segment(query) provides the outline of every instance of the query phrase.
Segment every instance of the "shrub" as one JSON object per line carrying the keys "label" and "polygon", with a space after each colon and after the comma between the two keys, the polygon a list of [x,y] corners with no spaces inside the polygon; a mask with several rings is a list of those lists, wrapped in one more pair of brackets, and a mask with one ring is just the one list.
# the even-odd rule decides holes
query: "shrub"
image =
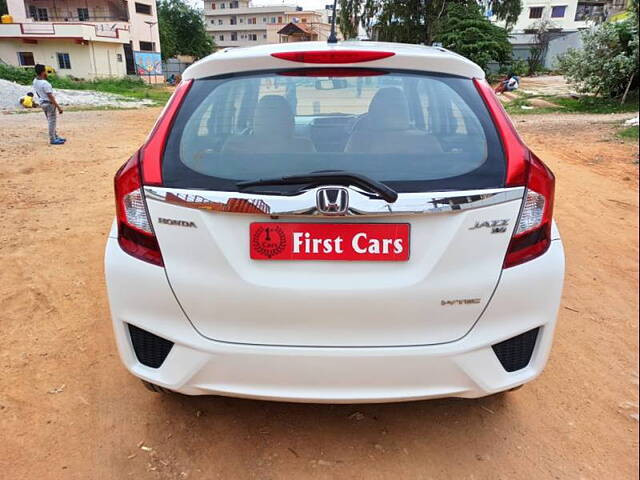
{"label": "shrub", "polygon": [[563,55],[558,57],[558,65],[567,78],[580,93],[591,93],[605,97],[613,98],[623,95],[630,85],[638,82],[638,50],[639,46],[637,21],[637,17],[634,15],[618,23],[604,23],[587,30],[582,34],[583,48],[579,50],[571,49]]}
{"label": "shrub", "polygon": [[20,68],[0,63],[0,78],[14,82],[23,85],[30,85],[32,82],[35,75],[33,68]]}

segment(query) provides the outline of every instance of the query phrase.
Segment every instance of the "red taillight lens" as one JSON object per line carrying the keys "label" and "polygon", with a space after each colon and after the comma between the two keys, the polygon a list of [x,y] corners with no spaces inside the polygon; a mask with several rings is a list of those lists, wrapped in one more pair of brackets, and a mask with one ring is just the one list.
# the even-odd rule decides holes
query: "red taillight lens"
{"label": "red taillight lens", "polygon": [[122,249],[129,254],[137,258],[156,265],[163,266],[163,261],[161,253],[156,237],[153,232],[146,207],[140,173],[139,157],[136,153],[116,173],[114,180],[116,203],[116,211],[118,227],[118,240]]}
{"label": "red taillight lens", "polygon": [[390,52],[369,51],[355,50],[322,50],[320,51],[285,52],[277,53],[271,53],[273,57],[293,62],[317,64],[345,64],[366,62],[378,60],[393,56],[396,53]]}
{"label": "red taillight lens", "polygon": [[525,185],[526,179],[527,160],[529,155],[528,149],[518,134],[514,126],[504,108],[491,87],[485,80],[474,79],[474,83],[477,89],[484,101],[494,121],[495,125],[502,140],[505,155],[507,159],[507,165],[506,186],[520,186]]}
{"label": "red taillight lens", "polygon": [[526,186],[526,191],[517,225],[508,248],[504,263],[504,268],[515,266],[531,260],[545,253],[550,246],[555,183],[554,175],[526,146],[521,139],[501,103],[488,83],[483,80],[474,79],[475,86],[482,97],[492,117],[502,141],[507,163],[505,186]]}
{"label": "red taillight lens", "polygon": [[504,268],[515,266],[531,260],[545,253],[551,244],[551,235],[555,182],[554,174],[531,152],[528,168],[526,190],[517,226],[510,243],[504,263]]}
{"label": "red taillight lens", "polygon": [[319,77],[352,77],[375,76],[385,75],[389,73],[381,70],[358,68],[314,68],[310,69],[298,69],[294,70],[277,72],[278,75],[285,76],[296,76]]}
{"label": "red taillight lens", "polygon": [[145,144],[141,150],[142,173],[144,184],[153,185],[162,185],[162,158],[167,138],[177,112],[192,84],[192,80],[187,80],[179,84],[160,115]]}

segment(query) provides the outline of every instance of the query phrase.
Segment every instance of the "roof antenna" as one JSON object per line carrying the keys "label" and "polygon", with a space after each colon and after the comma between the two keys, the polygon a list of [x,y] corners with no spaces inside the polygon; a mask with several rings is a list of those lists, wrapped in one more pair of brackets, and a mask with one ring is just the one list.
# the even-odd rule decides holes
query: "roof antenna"
{"label": "roof antenna", "polygon": [[327,39],[327,43],[330,44],[334,44],[338,43],[338,41],[336,33],[336,20],[337,0],[334,0],[333,5],[333,9],[331,26],[331,30],[329,35]]}

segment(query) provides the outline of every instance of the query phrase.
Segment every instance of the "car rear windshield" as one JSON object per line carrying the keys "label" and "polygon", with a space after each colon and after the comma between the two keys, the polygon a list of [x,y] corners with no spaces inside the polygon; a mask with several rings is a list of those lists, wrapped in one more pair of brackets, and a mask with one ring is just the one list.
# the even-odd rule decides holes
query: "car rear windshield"
{"label": "car rear windshield", "polygon": [[[301,174],[326,170],[340,170],[362,174],[384,183],[400,192],[410,192],[501,187],[504,183],[505,161],[500,141],[484,104],[470,79],[434,74],[358,69],[309,69],[214,77],[195,81],[178,114],[169,137],[163,160],[163,180],[166,187],[235,191],[239,182]],[[286,193],[290,186],[275,186],[268,191]]]}

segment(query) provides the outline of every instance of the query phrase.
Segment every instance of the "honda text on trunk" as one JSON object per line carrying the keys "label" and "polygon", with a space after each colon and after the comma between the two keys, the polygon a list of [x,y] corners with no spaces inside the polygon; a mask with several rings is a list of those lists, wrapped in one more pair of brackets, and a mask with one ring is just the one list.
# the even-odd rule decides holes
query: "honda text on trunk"
{"label": "honda text on trunk", "polygon": [[106,246],[106,279],[115,335],[123,364],[152,390],[304,402],[386,402],[442,397],[479,397],[515,388],[539,376],[549,356],[563,284],[564,257],[562,244],[553,220],[554,175],[524,144],[477,65],[443,48],[369,42],[299,43],[222,50],[189,67],[143,146],[118,171],[115,178],[116,218]]}

